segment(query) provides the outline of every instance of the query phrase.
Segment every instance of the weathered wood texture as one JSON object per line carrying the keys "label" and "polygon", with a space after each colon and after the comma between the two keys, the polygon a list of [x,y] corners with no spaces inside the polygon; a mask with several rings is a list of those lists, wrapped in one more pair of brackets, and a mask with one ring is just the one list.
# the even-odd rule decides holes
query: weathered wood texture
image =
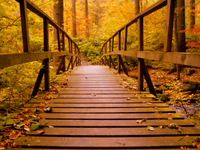
{"label": "weathered wood texture", "polygon": [[[91,149],[150,149],[158,150],[165,149],[177,149],[183,146],[192,147],[192,143],[200,134],[200,130],[186,120],[167,105],[153,98],[153,95],[146,92],[134,91],[129,91],[119,84],[120,83],[119,76],[114,74],[109,68],[101,66],[82,66],[72,72],[69,76],[65,78],[68,83],[73,84],[78,84],[79,87],[59,88],[60,97],[48,101],[52,109],[52,113],[44,113],[40,114],[44,118],[39,122],[46,123],[52,128],[46,127],[44,128],[45,134],[39,135],[34,131],[27,132],[25,136],[20,138],[15,142],[18,145],[23,147],[18,150],[29,149],[31,150],[38,149]],[[40,105],[41,101],[34,100],[29,102],[25,107],[33,109]],[[171,123],[175,123],[181,127],[182,127],[183,133],[178,132],[177,129],[169,129],[167,126]],[[99,83],[100,84],[106,84],[108,80],[103,79],[112,79],[110,82],[111,87],[99,88]],[[140,124],[136,122],[141,119],[148,119]],[[147,129],[148,126],[154,127],[154,132]],[[85,82],[92,83],[92,87],[98,87],[98,88],[91,88],[91,84],[87,84]],[[112,87],[112,86],[116,86],[118,83],[118,88]],[[160,126],[165,126],[165,128],[160,128]]]}
{"label": "weathered wood texture", "polygon": [[166,62],[178,64],[192,66],[196,67],[200,67],[200,54],[198,53],[192,53],[174,52],[158,52],[140,51],[124,51],[120,50],[122,51],[117,51],[106,53],[108,54],[103,54],[103,56],[101,57],[112,55],[116,55],[127,56],[141,58],[149,60],[154,60],[162,62]]}

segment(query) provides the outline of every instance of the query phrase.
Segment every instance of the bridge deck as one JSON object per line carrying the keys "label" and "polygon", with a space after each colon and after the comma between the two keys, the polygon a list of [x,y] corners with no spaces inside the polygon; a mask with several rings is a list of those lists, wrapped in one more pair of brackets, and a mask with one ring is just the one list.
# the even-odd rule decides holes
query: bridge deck
{"label": "bridge deck", "polygon": [[[60,88],[60,98],[50,100],[53,109],[51,113],[46,113],[40,114],[45,118],[40,122],[44,123],[46,122],[54,128],[44,127],[45,134],[39,135],[35,131],[27,132],[27,136],[20,137],[15,144],[24,147],[15,149],[89,149],[168,149],[178,149],[185,146],[192,148],[192,143],[200,134],[200,130],[196,128],[190,123],[165,104],[152,98],[152,95],[146,92],[129,91],[122,86],[123,78],[120,78],[107,68],[102,66],[82,66],[72,72],[66,79],[68,79],[69,88]],[[182,134],[176,129],[169,129],[167,126],[171,123],[175,123],[182,127]],[[26,107],[37,107],[39,102],[35,101],[31,101]],[[141,120],[144,119],[148,119],[141,123],[137,123],[137,120]],[[148,126],[153,127],[153,131],[148,130]]]}

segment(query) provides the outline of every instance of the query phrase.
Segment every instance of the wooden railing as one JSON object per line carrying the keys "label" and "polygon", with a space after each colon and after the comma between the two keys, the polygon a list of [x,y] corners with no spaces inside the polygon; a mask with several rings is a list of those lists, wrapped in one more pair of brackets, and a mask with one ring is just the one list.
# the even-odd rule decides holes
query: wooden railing
{"label": "wooden railing", "polygon": [[[21,23],[22,29],[23,45],[23,49],[24,53],[8,54],[0,54],[0,69],[11,66],[28,62],[42,60],[44,61],[42,63],[44,67],[40,70],[32,95],[32,97],[36,95],[40,86],[43,76],[44,74],[45,82],[45,90],[49,91],[49,59],[53,58],[54,57],[62,57],[61,60],[60,64],[57,71],[58,74],[60,70],[65,71],[66,71],[65,62],[65,56],[71,56],[71,58],[67,67],[67,71],[70,67],[73,69],[74,64],[79,65],[81,61],[79,54],[80,54],[80,50],[76,44],[62,28],[58,25],[46,14],[33,3],[29,0],[16,0],[20,5]],[[42,18],[43,18],[44,28],[43,26],[44,36],[44,52],[30,52],[29,38],[29,34],[27,18],[27,9],[28,9]],[[57,31],[58,51],[60,52],[50,52],[49,49],[49,24],[53,26]],[[65,42],[65,36],[68,40],[68,52],[66,51]]]}
{"label": "wooden railing", "polygon": [[[100,57],[101,55],[100,61],[102,64],[109,65],[109,67],[113,66],[113,68],[116,68],[111,56],[113,55],[117,55],[118,57],[118,71],[120,74],[121,68],[122,65],[124,71],[128,76],[128,73],[124,65],[123,61],[122,56],[137,57],[138,59],[138,71],[139,69],[138,76],[138,90],[142,91],[143,89],[143,74],[147,82],[149,89],[152,94],[156,95],[153,85],[146,67],[145,64],[144,59],[155,60],[162,62],[166,62],[184,65],[200,67],[200,55],[199,53],[195,53],[171,52],[172,39],[173,23],[174,16],[175,0],[161,0],[156,3],[150,7],[135,16],[135,17],[122,27],[115,33],[104,43],[102,48],[100,52]],[[143,42],[143,33],[143,18],[148,15],[160,9],[165,6],[167,6],[167,16],[166,20],[167,26],[165,36],[164,47],[164,51],[162,52],[155,52],[143,51]],[[127,45],[128,27],[134,23],[138,22],[138,47],[139,51],[127,51]],[[118,35],[118,51],[113,51],[114,45],[114,37]],[[122,47],[121,40],[121,33],[124,29],[125,36],[124,34],[124,50],[121,50],[121,45]],[[107,52],[107,45],[109,45],[109,52]],[[109,58],[105,57],[108,56]]]}

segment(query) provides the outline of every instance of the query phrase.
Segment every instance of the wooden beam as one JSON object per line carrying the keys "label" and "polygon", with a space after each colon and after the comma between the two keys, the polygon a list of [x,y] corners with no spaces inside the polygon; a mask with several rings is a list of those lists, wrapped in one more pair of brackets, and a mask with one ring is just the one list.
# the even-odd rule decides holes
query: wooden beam
{"label": "wooden beam", "polygon": [[112,39],[112,48],[111,50],[113,53],[114,49],[114,36]]}
{"label": "wooden beam", "polygon": [[60,35],[60,31],[58,27],[57,28],[57,38],[58,46],[58,50],[61,51],[61,46]]}
{"label": "wooden beam", "polygon": [[24,63],[35,61],[44,60],[42,59],[57,57],[66,55],[69,56],[76,56],[80,58],[77,54],[72,54],[68,52],[35,52],[31,53],[24,53],[8,54],[0,54],[0,69],[11,66]]}
{"label": "wooden beam", "polygon": [[143,72],[144,70],[144,74],[149,90],[149,92],[153,94],[155,97],[156,95],[156,93],[152,82],[149,74],[146,66],[144,60],[143,61],[144,67]]}
{"label": "wooden beam", "polygon": [[[47,19],[44,19],[44,51],[49,51],[49,23]],[[49,91],[49,81],[50,83],[49,78],[49,58],[46,58],[44,62],[44,74],[45,86],[45,90],[48,91]]]}
{"label": "wooden beam", "polygon": [[[37,95],[39,89],[43,76],[45,70],[44,69],[43,67],[42,70],[41,68],[37,78],[34,88],[32,94],[33,98],[36,94]],[[43,61],[42,65],[44,66],[46,63],[46,59],[44,60]]]}
{"label": "wooden beam", "polygon": [[175,2],[174,0],[167,0],[167,11],[166,26],[167,24],[165,35],[164,48],[164,52],[170,52],[171,50],[172,41],[173,27],[174,16]]}
{"label": "wooden beam", "polygon": [[119,57],[120,55],[120,63],[122,66],[124,73],[128,76],[129,76],[125,66],[122,58],[120,54]]}
{"label": "wooden beam", "polygon": [[27,5],[26,0],[21,0],[20,5],[21,22],[22,31],[23,47],[24,52],[28,52],[30,51],[29,36],[28,24],[27,17]]}
{"label": "wooden beam", "polygon": [[73,56],[71,56],[70,59],[67,69],[67,72],[70,68],[70,66],[72,62],[73,58]]}
{"label": "wooden beam", "polygon": [[200,53],[194,53],[176,52],[158,52],[140,51],[113,51],[115,52],[110,52],[106,54],[105,54],[101,57],[112,55],[119,55],[132,57],[141,58],[149,60],[155,60],[161,62],[165,62],[177,64],[184,65],[192,66],[196,67],[200,67]]}
{"label": "wooden beam", "polygon": [[127,44],[128,30],[128,26],[125,26],[125,30],[123,31],[125,31],[124,42],[124,49],[126,52],[127,48]]}
{"label": "wooden beam", "polygon": [[[65,50],[65,35],[63,31],[62,33],[62,46],[64,52]],[[65,72],[66,71],[65,60],[65,56],[63,56],[62,63],[63,64],[62,71]]]}
{"label": "wooden beam", "polygon": [[[110,55],[109,57],[109,68],[111,68],[111,59],[112,59]],[[111,52],[111,40],[109,40],[109,52]]]}
{"label": "wooden beam", "polygon": [[[121,48],[121,31],[119,31],[118,34],[118,49],[120,52]],[[118,55],[118,73],[122,72],[121,71],[120,57],[120,55]]]}
{"label": "wooden beam", "polygon": [[[140,58],[138,60],[138,89],[139,91],[143,91],[143,76],[144,64],[144,60]],[[138,45],[139,51],[143,51],[143,38],[144,40],[143,35],[143,17],[142,17],[138,19]]]}

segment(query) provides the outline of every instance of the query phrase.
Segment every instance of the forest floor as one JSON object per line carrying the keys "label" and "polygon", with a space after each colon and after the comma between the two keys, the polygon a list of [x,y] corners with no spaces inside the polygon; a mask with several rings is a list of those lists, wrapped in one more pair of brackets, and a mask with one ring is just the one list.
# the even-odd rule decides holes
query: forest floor
{"label": "forest floor", "polygon": [[[172,108],[178,112],[180,114],[194,123],[198,126],[200,127],[200,110],[199,112],[200,104],[200,68],[186,68],[188,67],[184,68],[180,75],[180,80],[177,80],[177,75],[176,71],[175,73],[168,74],[169,70],[158,69],[148,68],[149,73],[157,94],[157,97],[161,100],[165,102]],[[138,71],[136,68],[135,70],[129,71],[129,75],[137,80]],[[147,86],[145,81],[144,88],[148,87]],[[192,74],[190,75],[192,69]]]}

